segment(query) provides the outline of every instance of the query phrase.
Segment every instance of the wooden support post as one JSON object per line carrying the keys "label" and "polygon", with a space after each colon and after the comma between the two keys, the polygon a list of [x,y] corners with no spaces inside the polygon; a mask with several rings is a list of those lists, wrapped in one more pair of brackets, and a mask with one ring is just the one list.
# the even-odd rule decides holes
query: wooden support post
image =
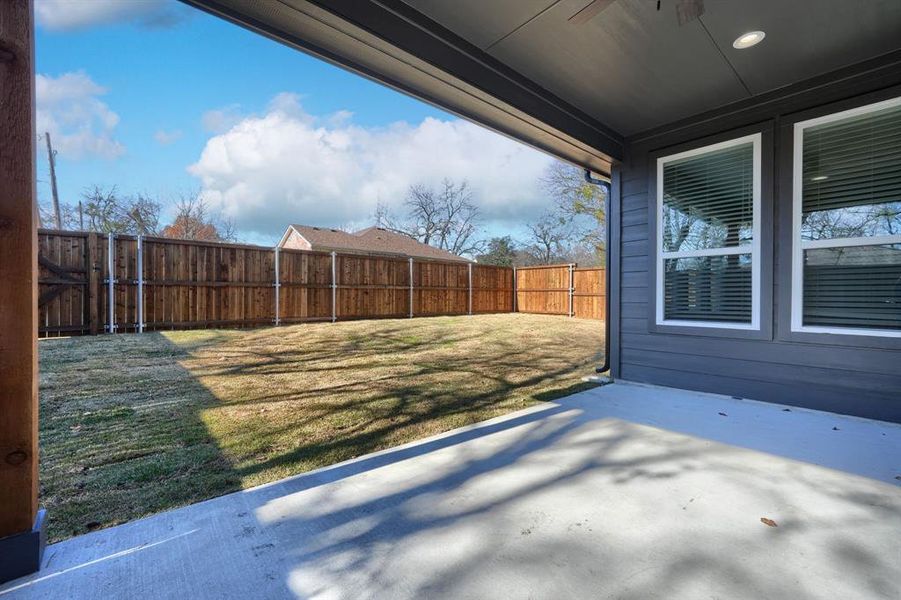
{"label": "wooden support post", "polygon": [[414,260],[411,256],[409,259],[409,318],[413,318],[414,314],[413,303],[414,305]]}
{"label": "wooden support post", "polygon": [[570,263],[568,271],[569,278],[568,291],[568,316],[573,318],[574,314],[574,265]]}
{"label": "wooden support post", "polygon": [[0,399],[0,583],[35,571],[39,568],[43,544],[43,511],[38,511],[38,360],[37,343],[38,317],[37,214],[35,197],[35,114],[33,6],[31,0],[6,0],[0,3],[0,283]]}

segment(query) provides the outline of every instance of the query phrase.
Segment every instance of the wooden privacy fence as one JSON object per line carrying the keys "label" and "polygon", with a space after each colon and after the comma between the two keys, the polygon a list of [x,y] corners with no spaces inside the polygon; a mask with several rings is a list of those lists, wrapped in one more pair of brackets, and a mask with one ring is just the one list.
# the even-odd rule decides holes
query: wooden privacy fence
{"label": "wooden privacy fence", "polygon": [[[597,318],[603,317],[603,295],[597,293],[603,270],[563,266],[517,269],[456,262],[433,261],[378,255],[326,253],[151,237],[42,230],[39,234],[39,335],[52,336],[213,327],[246,327],[274,324],[378,318],[501,313],[520,311]],[[514,295],[514,277],[519,287]]]}
{"label": "wooden privacy fence", "polygon": [[516,291],[515,300],[515,308],[516,312],[562,315],[574,317],[604,320],[606,303],[605,272],[603,268],[580,268],[573,263],[563,265],[545,265],[530,267],[520,267],[515,270]]}

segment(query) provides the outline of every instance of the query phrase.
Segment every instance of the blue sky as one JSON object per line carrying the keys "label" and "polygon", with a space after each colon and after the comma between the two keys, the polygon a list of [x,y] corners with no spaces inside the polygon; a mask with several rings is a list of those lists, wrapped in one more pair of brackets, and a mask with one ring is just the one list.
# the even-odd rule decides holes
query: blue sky
{"label": "blue sky", "polygon": [[[400,209],[405,189],[413,183],[434,184],[443,176],[469,179],[485,214],[487,233],[522,232],[522,222],[538,213],[542,204],[536,181],[549,157],[455,118],[446,112],[206,14],[166,0],[151,0],[123,5],[112,0],[97,0],[88,8],[60,0],[37,0],[38,128],[51,129],[59,151],[57,171],[61,200],[75,203],[86,186],[116,186],[123,194],[148,193],[168,205],[178,194],[200,189],[216,209],[234,220],[246,240],[269,243],[289,221],[329,226],[366,225],[378,201]],[[50,194],[45,155],[39,154],[39,199],[48,202]],[[511,174],[522,181],[514,186],[507,179]]]}

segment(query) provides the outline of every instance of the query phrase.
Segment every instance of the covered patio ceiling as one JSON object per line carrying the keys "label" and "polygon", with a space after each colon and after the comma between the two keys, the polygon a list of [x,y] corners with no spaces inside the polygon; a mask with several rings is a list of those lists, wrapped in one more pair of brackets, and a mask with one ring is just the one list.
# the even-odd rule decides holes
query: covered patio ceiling
{"label": "covered patio ceiling", "polygon": [[[612,162],[624,159],[624,141],[661,126],[755,98],[781,88],[869,60],[901,63],[901,2],[886,0],[851,2],[844,0],[733,0],[660,0],[627,0],[375,0],[352,2],[317,0],[185,0],[192,4],[394,87],[600,173],[609,175]],[[767,33],[763,43],[740,51],[731,45],[739,36],[755,29]],[[700,9],[700,16],[680,20],[678,13]]]}

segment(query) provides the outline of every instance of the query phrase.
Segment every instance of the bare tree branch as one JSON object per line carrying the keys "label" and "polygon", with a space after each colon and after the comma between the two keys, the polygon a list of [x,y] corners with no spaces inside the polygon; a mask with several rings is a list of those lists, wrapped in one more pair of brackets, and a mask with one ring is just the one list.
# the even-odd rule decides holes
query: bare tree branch
{"label": "bare tree branch", "polygon": [[457,255],[477,255],[485,249],[485,241],[479,237],[480,229],[479,224],[480,214],[471,189],[466,181],[457,184],[448,179],[444,179],[436,190],[421,183],[410,187],[404,204],[407,210],[407,220],[397,219],[385,205],[380,203],[377,207],[375,217],[377,226],[407,235],[419,241],[448,251]]}

